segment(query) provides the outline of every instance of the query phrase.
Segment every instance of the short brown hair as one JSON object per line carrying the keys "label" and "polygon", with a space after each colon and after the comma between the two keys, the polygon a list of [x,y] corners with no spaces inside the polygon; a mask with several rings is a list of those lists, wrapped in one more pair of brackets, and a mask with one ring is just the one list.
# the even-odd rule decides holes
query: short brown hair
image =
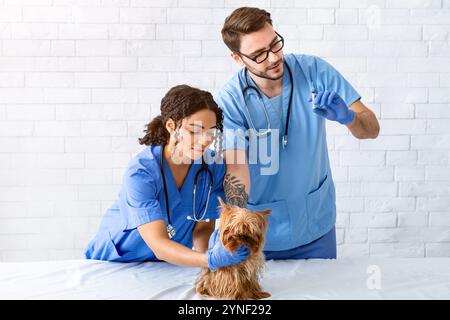
{"label": "short brown hair", "polygon": [[242,7],[233,11],[225,20],[224,25],[221,31],[222,37],[224,42],[231,51],[238,52],[240,48],[241,35],[248,34],[262,29],[266,23],[273,24],[269,13],[263,9],[248,7]]}

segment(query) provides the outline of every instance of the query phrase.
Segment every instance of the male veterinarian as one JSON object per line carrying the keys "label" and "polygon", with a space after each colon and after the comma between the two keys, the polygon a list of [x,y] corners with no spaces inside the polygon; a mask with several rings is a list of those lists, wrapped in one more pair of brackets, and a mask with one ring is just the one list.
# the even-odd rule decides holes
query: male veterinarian
{"label": "male veterinarian", "polygon": [[328,63],[319,57],[300,54],[283,54],[284,38],[273,28],[270,13],[258,8],[239,8],[226,18],[222,31],[223,40],[231,52],[232,59],[242,67],[218,93],[217,100],[224,113],[224,146],[227,171],[224,181],[224,188],[228,203],[254,210],[271,209],[264,253],[268,259],[336,258],[336,247],[335,222],[336,218],[335,191],[327,150],[326,135],[326,121],[334,121],[347,127],[357,139],[377,138],[379,131],[379,125],[374,113],[362,103],[360,95],[342,75]]}

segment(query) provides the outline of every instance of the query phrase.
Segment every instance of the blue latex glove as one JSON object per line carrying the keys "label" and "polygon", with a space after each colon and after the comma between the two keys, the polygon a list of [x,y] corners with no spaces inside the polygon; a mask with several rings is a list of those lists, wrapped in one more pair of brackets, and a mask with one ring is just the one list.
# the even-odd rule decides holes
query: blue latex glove
{"label": "blue latex glove", "polygon": [[208,265],[209,269],[214,270],[219,268],[239,263],[246,259],[250,253],[247,247],[242,245],[231,254],[222,244],[218,236],[220,231],[217,228],[211,235],[209,240],[208,247],[207,255],[208,261]]}
{"label": "blue latex glove", "polygon": [[[329,91],[325,90],[317,93],[314,99],[314,103],[313,112],[330,120],[338,122],[345,125],[353,121],[355,114],[355,112],[347,107],[346,103],[343,100],[337,93],[333,91]],[[312,96],[307,100],[312,103]]]}

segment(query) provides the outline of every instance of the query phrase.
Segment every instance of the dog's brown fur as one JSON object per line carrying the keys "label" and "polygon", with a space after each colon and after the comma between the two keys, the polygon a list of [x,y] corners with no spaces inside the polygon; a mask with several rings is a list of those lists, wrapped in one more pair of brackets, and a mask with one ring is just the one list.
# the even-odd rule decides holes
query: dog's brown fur
{"label": "dog's brown fur", "polygon": [[259,284],[259,278],[264,268],[265,258],[263,253],[264,237],[267,227],[267,215],[271,213],[271,210],[259,211],[253,211],[237,207],[231,207],[219,198],[221,209],[219,239],[227,250],[231,252],[235,251],[239,246],[243,244],[247,245],[250,250],[250,254],[248,258],[241,263],[225,267],[220,268],[214,271],[206,268],[202,270],[196,281],[196,293],[202,295],[222,299],[233,300],[260,299],[270,297],[269,293],[263,292]]}

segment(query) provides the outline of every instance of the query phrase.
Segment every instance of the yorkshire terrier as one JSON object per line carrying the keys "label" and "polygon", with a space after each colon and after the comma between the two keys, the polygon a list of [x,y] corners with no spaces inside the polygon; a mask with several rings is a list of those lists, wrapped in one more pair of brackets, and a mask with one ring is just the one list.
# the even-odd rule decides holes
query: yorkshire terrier
{"label": "yorkshire terrier", "polygon": [[271,297],[269,293],[262,291],[259,281],[260,276],[263,270],[265,262],[265,258],[263,252],[264,238],[268,223],[267,216],[272,210],[258,211],[252,211],[244,208],[234,207],[224,203],[220,197],[219,198],[221,207],[219,239],[228,251],[233,252],[242,245],[246,245],[249,248],[250,254],[248,258],[240,263],[220,268],[214,271],[207,268],[203,269],[195,282],[197,294],[220,299],[235,300],[260,299]]}

